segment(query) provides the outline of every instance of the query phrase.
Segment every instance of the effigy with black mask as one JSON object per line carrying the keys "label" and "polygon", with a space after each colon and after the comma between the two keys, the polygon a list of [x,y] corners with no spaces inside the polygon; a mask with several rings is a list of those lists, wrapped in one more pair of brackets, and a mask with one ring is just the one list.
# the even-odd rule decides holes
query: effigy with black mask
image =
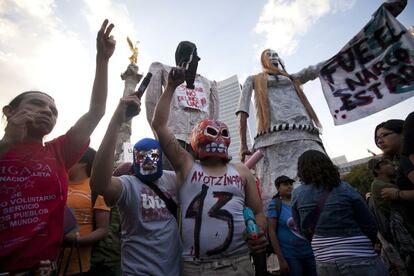
{"label": "effigy with black mask", "polygon": [[[175,65],[184,70],[178,70],[184,75],[185,83],[180,84],[175,90],[174,95],[175,100],[173,101],[168,121],[168,126],[172,131],[175,137],[183,148],[187,150],[190,154],[195,155],[190,144],[191,133],[194,127],[201,121],[207,118],[214,119],[218,119],[219,115],[219,100],[217,87],[217,83],[197,73],[199,58],[196,45],[189,41],[181,41],[177,46],[175,52]],[[153,74],[146,92],[145,103],[147,119],[150,124],[154,115],[155,106],[167,84],[169,72],[173,69],[171,66],[157,62],[153,62],[148,71]],[[163,168],[166,170],[173,170],[173,169],[167,158],[163,158]]]}
{"label": "effigy with black mask", "polygon": [[200,58],[197,54],[197,48],[195,44],[189,41],[183,41],[178,44],[175,54],[176,65],[184,69],[185,69],[185,73],[186,87],[190,89],[194,89],[194,82],[196,77],[198,64]]}

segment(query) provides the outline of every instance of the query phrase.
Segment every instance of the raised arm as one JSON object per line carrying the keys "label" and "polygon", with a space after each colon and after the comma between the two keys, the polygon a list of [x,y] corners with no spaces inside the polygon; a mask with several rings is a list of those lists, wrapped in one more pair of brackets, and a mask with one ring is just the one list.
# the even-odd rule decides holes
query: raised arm
{"label": "raised arm", "polygon": [[247,131],[247,119],[249,116],[249,109],[251,101],[251,98],[253,90],[253,76],[249,76],[246,80],[243,86],[242,92],[239,99],[238,110],[237,108],[236,114],[238,117],[239,126],[240,146],[240,158],[241,162],[244,162],[246,155],[250,155],[251,153],[248,148],[246,135]]}
{"label": "raised arm", "polygon": [[319,63],[315,65],[309,66],[303,69],[297,73],[293,74],[292,75],[294,79],[298,79],[301,84],[304,84],[309,81],[312,80],[316,79],[318,77],[320,70],[326,62],[327,61],[322,61],[324,62],[319,62]]}
{"label": "raised arm", "polygon": [[241,162],[244,162],[246,157],[246,155],[251,155],[251,151],[248,149],[246,136],[247,128],[247,122],[248,114],[244,112],[240,112],[236,115],[238,116],[239,124],[240,145],[240,158]]}
{"label": "raised arm", "polygon": [[95,77],[90,103],[89,110],[78,120],[73,128],[74,139],[74,143],[82,146],[89,141],[90,136],[105,113],[107,94],[108,70],[108,62],[114,51],[116,42],[110,34],[114,26],[113,24],[108,25],[108,20],[105,20],[102,25],[97,36],[97,43],[96,68]]}
{"label": "raised arm", "polygon": [[187,173],[190,169],[194,161],[193,157],[188,152],[182,148],[173,134],[167,125],[170,111],[170,104],[176,87],[184,82],[184,71],[179,68],[172,68],[168,76],[168,82],[165,91],[161,96],[156,106],[152,123],[152,128],[153,128],[165,154],[176,172],[178,183],[182,183]]}
{"label": "raised arm", "polygon": [[126,117],[126,109],[128,105],[135,105],[140,112],[140,101],[136,96],[130,95],[121,99],[112,117],[104,137],[97,152],[94,160],[90,182],[91,187],[94,192],[104,196],[105,202],[111,206],[115,205],[122,191],[122,187],[119,178],[115,177],[112,177],[112,172],[114,163],[116,142],[122,123],[130,119]]}

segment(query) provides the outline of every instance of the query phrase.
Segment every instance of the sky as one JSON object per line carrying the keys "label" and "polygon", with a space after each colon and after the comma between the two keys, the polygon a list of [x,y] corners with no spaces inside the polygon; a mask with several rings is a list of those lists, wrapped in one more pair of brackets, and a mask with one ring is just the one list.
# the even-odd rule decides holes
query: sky
{"label": "sky", "polygon": [[[157,61],[170,65],[174,65],[174,53],[179,41],[190,40],[196,44],[201,58],[197,71],[211,80],[220,81],[236,74],[242,84],[247,76],[261,72],[259,57],[264,48],[276,49],[284,61],[288,72],[293,73],[334,56],[367,22],[382,2],[378,0],[211,0],[207,1],[191,0],[174,1],[160,0],[145,1],[137,0],[122,1],[98,0],[0,0],[0,106],[4,106],[19,93],[29,90],[41,90],[54,97],[59,111],[57,126],[45,140],[49,140],[66,132],[88,108],[95,69],[95,38],[102,21],[107,18],[116,25],[112,32],[118,44],[109,66],[109,87],[106,114],[91,137],[91,146],[97,149],[124,88],[120,75],[128,66],[131,53],[126,40],[127,35],[134,41],[139,41],[139,51],[138,64],[140,73],[145,74],[152,62]],[[414,108],[414,97],[394,106],[360,120],[339,126],[335,126],[322,92],[320,81],[316,79],[304,85],[304,90],[323,126],[322,140],[330,157],[345,155],[349,161],[368,156],[367,148],[379,154],[373,140],[373,132],[376,125],[391,118],[404,119]],[[131,142],[153,136],[145,117],[145,108],[143,103],[141,114],[133,119]],[[407,27],[414,25],[414,1],[408,0],[408,5],[397,19]],[[2,137],[6,123],[3,117],[0,133]]]}

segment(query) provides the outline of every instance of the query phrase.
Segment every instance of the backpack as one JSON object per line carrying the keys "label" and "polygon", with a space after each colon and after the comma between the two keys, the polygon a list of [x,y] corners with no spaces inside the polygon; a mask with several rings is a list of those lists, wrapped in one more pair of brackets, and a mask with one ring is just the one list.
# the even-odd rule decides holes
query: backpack
{"label": "backpack", "polygon": [[408,256],[414,254],[414,241],[412,235],[408,231],[402,215],[396,208],[392,208],[390,215],[389,221],[390,227],[390,231],[394,241],[396,247],[400,253],[401,256]]}
{"label": "backpack", "polygon": [[407,229],[398,204],[392,204],[389,217],[387,217],[380,211],[376,209],[375,201],[371,196],[368,202],[369,208],[377,223],[379,231],[379,239],[382,247],[381,252],[381,258],[384,262],[391,276],[392,275],[406,275],[406,257],[414,253],[414,241]]}
{"label": "backpack", "polygon": [[[279,225],[279,221],[282,209],[282,202],[280,196],[279,198],[279,194],[277,194],[271,199],[274,200],[275,200],[275,209],[278,215],[278,216],[276,219],[277,225],[276,223],[277,228]],[[269,241],[266,247],[266,255],[269,256],[272,254],[275,254],[273,247],[270,241],[269,235],[267,232],[267,240]],[[277,229],[276,230],[277,232]]]}

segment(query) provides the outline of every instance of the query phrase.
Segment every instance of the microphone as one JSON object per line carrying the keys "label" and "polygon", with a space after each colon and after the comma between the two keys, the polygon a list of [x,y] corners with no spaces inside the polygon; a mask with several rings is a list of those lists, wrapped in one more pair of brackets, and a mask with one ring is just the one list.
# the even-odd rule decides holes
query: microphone
{"label": "microphone", "polygon": [[[136,96],[140,99],[142,99],[141,98],[149,84],[152,77],[152,73],[148,72],[141,83],[137,91],[132,94]],[[138,113],[135,106],[131,105],[130,105],[127,107],[126,114],[127,117],[133,117],[137,115]]]}
{"label": "microphone", "polygon": [[145,76],[138,89],[135,93],[136,97],[137,96],[140,100],[142,96],[146,89],[149,84],[152,77],[152,73],[148,72],[146,76]]}

